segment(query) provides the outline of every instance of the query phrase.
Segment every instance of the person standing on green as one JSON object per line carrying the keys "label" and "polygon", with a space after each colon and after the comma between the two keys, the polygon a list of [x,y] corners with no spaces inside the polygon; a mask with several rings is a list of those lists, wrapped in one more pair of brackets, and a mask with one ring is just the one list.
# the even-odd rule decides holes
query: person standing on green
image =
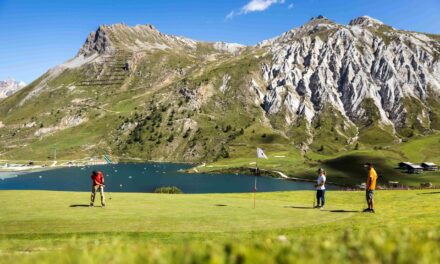
{"label": "person standing on green", "polygon": [[374,191],[376,187],[377,177],[378,177],[372,163],[366,163],[365,166],[368,170],[368,176],[366,186],[366,198],[368,206],[368,208],[364,210],[364,212],[368,212],[375,213],[374,206]]}
{"label": "person standing on green", "polygon": [[103,173],[100,171],[93,171],[91,177],[92,181],[92,185],[91,200],[89,207],[93,207],[96,193],[99,189],[100,192],[101,198],[101,207],[104,208],[105,208],[105,204],[104,187],[105,186]]}
{"label": "person standing on green", "polygon": [[316,208],[323,208],[325,204],[325,194],[326,188],[325,190],[326,177],[326,173],[324,169],[320,168],[318,171],[318,174],[317,183],[315,186],[317,191],[316,194],[317,203],[315,207]]}

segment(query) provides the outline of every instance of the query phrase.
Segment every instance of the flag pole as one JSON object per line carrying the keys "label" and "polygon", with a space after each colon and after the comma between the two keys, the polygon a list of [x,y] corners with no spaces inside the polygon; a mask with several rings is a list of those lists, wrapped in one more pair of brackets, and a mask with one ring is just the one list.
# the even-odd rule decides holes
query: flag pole
{"label": "flag pole", "polygon": [[254,210],[256,207],[256,186],[257,188],[256,183],[257,179],[258,167],[258,156],[256,159],[256,167],[254,179]]}

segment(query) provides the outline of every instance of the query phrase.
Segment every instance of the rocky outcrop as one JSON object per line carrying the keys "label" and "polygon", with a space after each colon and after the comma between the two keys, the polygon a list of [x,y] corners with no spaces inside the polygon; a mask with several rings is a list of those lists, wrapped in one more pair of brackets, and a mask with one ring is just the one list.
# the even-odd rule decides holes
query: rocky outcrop
{"label": "rocky outcrop", "polygon": [[53,133],[57,131],[64,130],[73,127],[78,126],[88,121],[88,117],[74,116],[66,116],[61,119],[61,120],[58,125],[50,127],[45,127],[41,128],[36,131],[35,130],[34,136],[39,137],[47,135]]}
{"label": "rocky outcrop", "polygon": [[[138,25],[131,27],[125,24],[116,24],[111,26],[105,25],[101,25],[96,31],[89,34],[83,46],[80,50],[77,56],[82,56],[87,57],[93,54],[111,54],[119,50],[136,52],[155,49],[160,50],[174,49],[181,50],[196,50],[199,44],[209,44],[205,42],[199,42],[188,38],[177,36],[164,34],[159,31],[153,26],[149,24],[145,25]],[[238,55],[246,46],[234,43],[216,42],[210,44],[216,50],[220,52],[226,52]]]}
{"label": "rocky outcrop", "polygon": [[349,22],[349,26],[355,26],[368,27],[372,27],[379,28],[384,23],[376,19],[372,18],[368,16],[362,16],[352,20]]}
{"label": "rocky outcrop", "polygon": [[275,115],[283,112],[286,120],[290,122],[303,116],[310,124],[327,105],[345,117],[347,123],[362,123],[370,118],[367,108],[375,107],[378,121],[382,124],[398,127],[404,126],[406,118],[410,112],[405,99],[422,104],[420,112],[411,114],[420,115],[420,119],[427,118],[430,107],[426,102],[428,95],[440,93],[440,80],[438,55],[440,50],[437,42],[426,35],[396,30],[375,19],[364,16],[351,21],[348,26],[337,24],[323,17],[314,19],[302,27],[289,31],[277,38],[260,43],[259,46],[267,49],[272,57],[271,65],[264,65],[261,73],[267,84],[264,102],[264,108],[268,115]]}
{"label": "rocky outcrop", "polygon": [[229,82],[231,78],[232,77],[228,74],[223,75],[222,84],[219,89],[220,89],[221,92],[224,93],[229,89]]}
{"label": "rocky outcrop", "polygon": [[235,43],[217,42],[216,42],[212,45],[214,45],[214,48],[220,51],[227,52],[231,53],[235,55],[239,55],[246,47],[246,46],[239,44]]}

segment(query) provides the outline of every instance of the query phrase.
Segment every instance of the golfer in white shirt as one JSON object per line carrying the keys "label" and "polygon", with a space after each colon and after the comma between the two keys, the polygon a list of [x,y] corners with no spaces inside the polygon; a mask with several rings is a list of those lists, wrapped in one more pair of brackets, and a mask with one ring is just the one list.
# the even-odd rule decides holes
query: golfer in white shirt
{"label": "golfer in white shirt", "polygon": [[323,208],[325,204],[325,187],[326,177],[326,173],[324,169],[320,168],[318,171],[319,175],[317,179],[317,183],[315,186],[317,191],[316,195],[317,201],[317,205],[314,207],[317,208]]}

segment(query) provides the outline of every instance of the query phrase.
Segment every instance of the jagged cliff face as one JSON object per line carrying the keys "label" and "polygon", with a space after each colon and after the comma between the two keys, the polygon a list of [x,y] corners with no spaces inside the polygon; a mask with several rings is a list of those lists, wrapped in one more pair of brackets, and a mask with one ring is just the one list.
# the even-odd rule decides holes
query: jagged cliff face
{"label": "jagged cliff face", "polygon": [[[380,125],[398,129],[410,125],[408,115],[415,115],[417,125],[426,130],[431,129],[430,114],[435,106],[430,104],[428,98],[438,98],[440,90],[440,81],[439,40],[426,35],[412,32],[398,31],[374,19],[367,17],[361,17],[351,21],[348,26],[337,24],[324,18],[315,19],[300,28],[292,30],[275,39],[259,44],[273,54],[271,63],[263,66],[263,78],[270,84],[263,105],[268,114],[274,115],[286,108],[286,122],[289,124],[300,118],[304,117],[309,126],[324,110],[330,107],[344,118],[347,126],[354,124],[361,127],[372,117],[369,110],[374,109],[375,119]],[[415,104],[421,106],[415,111],[410,106]]]}
{"label": "jagged cliff face", "polygon": [[0,153],[6,158],[22,153],[45,155],[53,151],[44,147],[58,142],[65,142],[63,150],[58,151],[69,157],[97,155],[102,153],[155,160],[194,161],[209,160],[230,156],[230,146],[237,145],[253,154],[254,144],[272,144],[290,149],[294,147],[304,152],[315,151],[332,153],[355,148],[359,143],[368,147],[390,145],[412,136],[431,132],[440,128],[440,36],[397,30],[369,17],[356,18],[347,25],[341,25],[319,16],[303,26],[252,47],[222,42],[207,43],[161,33],[151,25],[140,25],[132,27],[122,24],[102,26],[90,34],[75,58],[52,69],[21,91],[0,103],[0,147],[5,150]]}
{"label": "jagged cliff face", "polygon": [[188,48],[191,49],[195,49],[197,45],[196,41],[186,38],[163,34],[157,30],[153,25],[138,25],[134,27],[130,27],[124,24],[117,24],[111,26],[103,25],[98,28],[96,32],[92,32],[88,37],[85,43],[79,52],[79,55],[89,56],[96,53],[101,54],[110,54],[119,50],[130,51],[134,52],[151,49],[162,49],[162,50],[175,48],[182,49]]}

